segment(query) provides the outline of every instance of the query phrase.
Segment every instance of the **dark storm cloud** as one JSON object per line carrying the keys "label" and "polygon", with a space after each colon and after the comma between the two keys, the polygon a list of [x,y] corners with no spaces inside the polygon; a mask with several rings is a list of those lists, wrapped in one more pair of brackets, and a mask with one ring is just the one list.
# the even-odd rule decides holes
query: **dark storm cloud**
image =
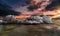
{"label": "dark storm cloud", "polygon": [[60,0],[53,0],[51,4],[46,7],[46,10],[52,10],[56,9],[57,6],[60,6]]}
{"label": "dark storm cloud", "polygon": [[16,7],[27,4],[24,2],[27,0],[1,0],[4,2],[9,5],[13,7],[15,6]]}
{"label": "dark storm cloud", "polygon": [[21,12],[17,12],[13,10],[12,11],[12,7],[10,5],[5,3],[4,1],[0,0],[0,16],[12,15],[19,15],[20,13]]}

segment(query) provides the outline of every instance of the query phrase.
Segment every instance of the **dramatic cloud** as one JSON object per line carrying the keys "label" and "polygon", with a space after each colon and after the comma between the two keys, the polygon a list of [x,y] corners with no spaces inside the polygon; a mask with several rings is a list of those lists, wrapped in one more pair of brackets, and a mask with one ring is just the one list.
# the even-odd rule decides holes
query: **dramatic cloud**
{"label": "dramatic cloud", "polygon": [[[10,14],[14,14],[15,11],[18,10],[19,13],[21,11],[21,5],[22,6],[23,6],[30,3],[30,1],[24,0],[0,0],[0,12],[1,10],[0,15],[3,13],[6,14],[12,13]],[[54,7],[58,4],[59,6],[60,4],[59,5],[60,1],[59,3],[60,0],[49,0],[51,1],[51,5],[50,3],[46,8],[46,10],[52,10],[56,8]],[[37,9],[37,5],[33,7],[32,8],[32,9]],[[11,8],[16,9],[14,12],[12,12],[14,11],[9,9],[13,9]],[[24,8],[22,8],[23,10],[27,10]],[[8,8],[9,10],[7,10]],[[2,4],[4,5],[1,5]],[[7,8],[7,6],[8,6],[8,7]],[[2,11],[2,9],[3,9],[3,10]],[[10,12],[9,13],[9,11],[10,11]],[[15,14],[16,14],[16,13],[15,12]],[[30,8],[30,9],[31,9],[31,8]]]}
{"label": "dramatic cloud", "polygon": [[13,8],[3,2],[0,2],[0,16],[12,15],[16,15],[20,14],[20,13],[13,10],[11,9]]}

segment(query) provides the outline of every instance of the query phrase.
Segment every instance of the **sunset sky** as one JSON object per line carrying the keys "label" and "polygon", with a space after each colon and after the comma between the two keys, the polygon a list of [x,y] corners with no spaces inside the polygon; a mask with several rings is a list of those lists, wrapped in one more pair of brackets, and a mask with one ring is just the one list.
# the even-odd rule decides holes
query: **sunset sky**
{"label": "sunset sky", "polygon": [[[0,3],[5,3],[13,8],[20,8],[18,7],[22,6],[26,5],[25,1],[27,0],[0,0]],[[51,0],[54,1],[56,0]],[[52,4],[54,5],[53,2]]]}
{"label": "sunset sky", "polygon": [[[0,0],[0,3],[2,3],[2,4],[7,4],[8,6],[12,7],[12,9],[14,9],[15,11],[18,10],[18,12],[20,12],[20,9],[22,9],[20,8],[21,6],[25,6],[26,5],[26,2],[25,2],[26,0]],[[60,2],[55,0],[51,0],[50,2],[52,3],[47,8],[51,8],[51,7],[54,8],[55,5],[56,4],[56,2]],[[24,7],[23,8],[25,10]],[[15,9],[17,9],[15,10]],[[53,2],[52,2],[53,1]]]}

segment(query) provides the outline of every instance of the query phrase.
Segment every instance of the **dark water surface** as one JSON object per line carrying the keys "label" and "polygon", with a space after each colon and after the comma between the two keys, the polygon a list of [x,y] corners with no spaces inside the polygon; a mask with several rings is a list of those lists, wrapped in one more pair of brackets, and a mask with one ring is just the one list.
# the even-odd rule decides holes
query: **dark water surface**
{"label": "dark water surface", "polygon": [[[51,24],[48,25],[48,24],[43,24],[41,25],[40,23],[39,25],[17,25],[16,24],[14,25],[12,24],[12,25],[0,25],[0,36],[60,36],[60,28],[59,28],[59,30],[56,29],[57,27],[60,27],[60,20],[58,19],[57,20],[54,20],[54,24],[52,25]],[[54,26],[55,28],[49,29],[49,27],[50,25],[53,26],[53,25],[56,25],[56,26]],[[44,26],[48,26],[46,29]],[[47,29],[48,28],[48,29]]]}

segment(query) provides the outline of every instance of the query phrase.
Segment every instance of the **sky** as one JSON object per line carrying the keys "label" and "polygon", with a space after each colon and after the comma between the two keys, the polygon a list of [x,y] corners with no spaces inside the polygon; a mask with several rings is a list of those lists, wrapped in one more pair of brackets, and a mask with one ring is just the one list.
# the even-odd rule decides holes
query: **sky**
{"label": "sky", "polygon": [[[25,5],[26,5],[25,1],[27,0],[0,0],[0,3],[4,3],[8,5],[14,9],[17,9],[18,8],[19,10],[20,6]],[[53,1],[55,0],[51,0]],[[54,5],[53,3],[52,5]]]}
{"label": "sky", "polygon": [[18,7],[22,5],[25,5],[25,0],[0,0],[0,2],[5,3],[10,6],[13,7]]}
{"label": "sky", "polygon": [[14,8],[17,8],[21,6],[22,5],[26,5],[25,1],[27,0],[1,0],[0,1],[1,2],[2,1],[2,3],[5,3]]}
{"label": "sky", "polygon": [[[18,12],[20,11],[20,6],[25,5],[26,5],[25,1],[27,0],[0,0],[0,3],[5,4],[6,4],[11,7],[17,9],[17,7],[19,11]],[[48,8],[52,8],[51,7],[49,4],[50,7],[46,7]],[[53,6],[55,2],[51,4],[53,5],[52,6]],[[55,1],[55,0],[51,0],[54,1]],[[56,2],[57,2],[58,1],[56,1]],[[24,10],[25,10],[25,9],[24,8]]]}

